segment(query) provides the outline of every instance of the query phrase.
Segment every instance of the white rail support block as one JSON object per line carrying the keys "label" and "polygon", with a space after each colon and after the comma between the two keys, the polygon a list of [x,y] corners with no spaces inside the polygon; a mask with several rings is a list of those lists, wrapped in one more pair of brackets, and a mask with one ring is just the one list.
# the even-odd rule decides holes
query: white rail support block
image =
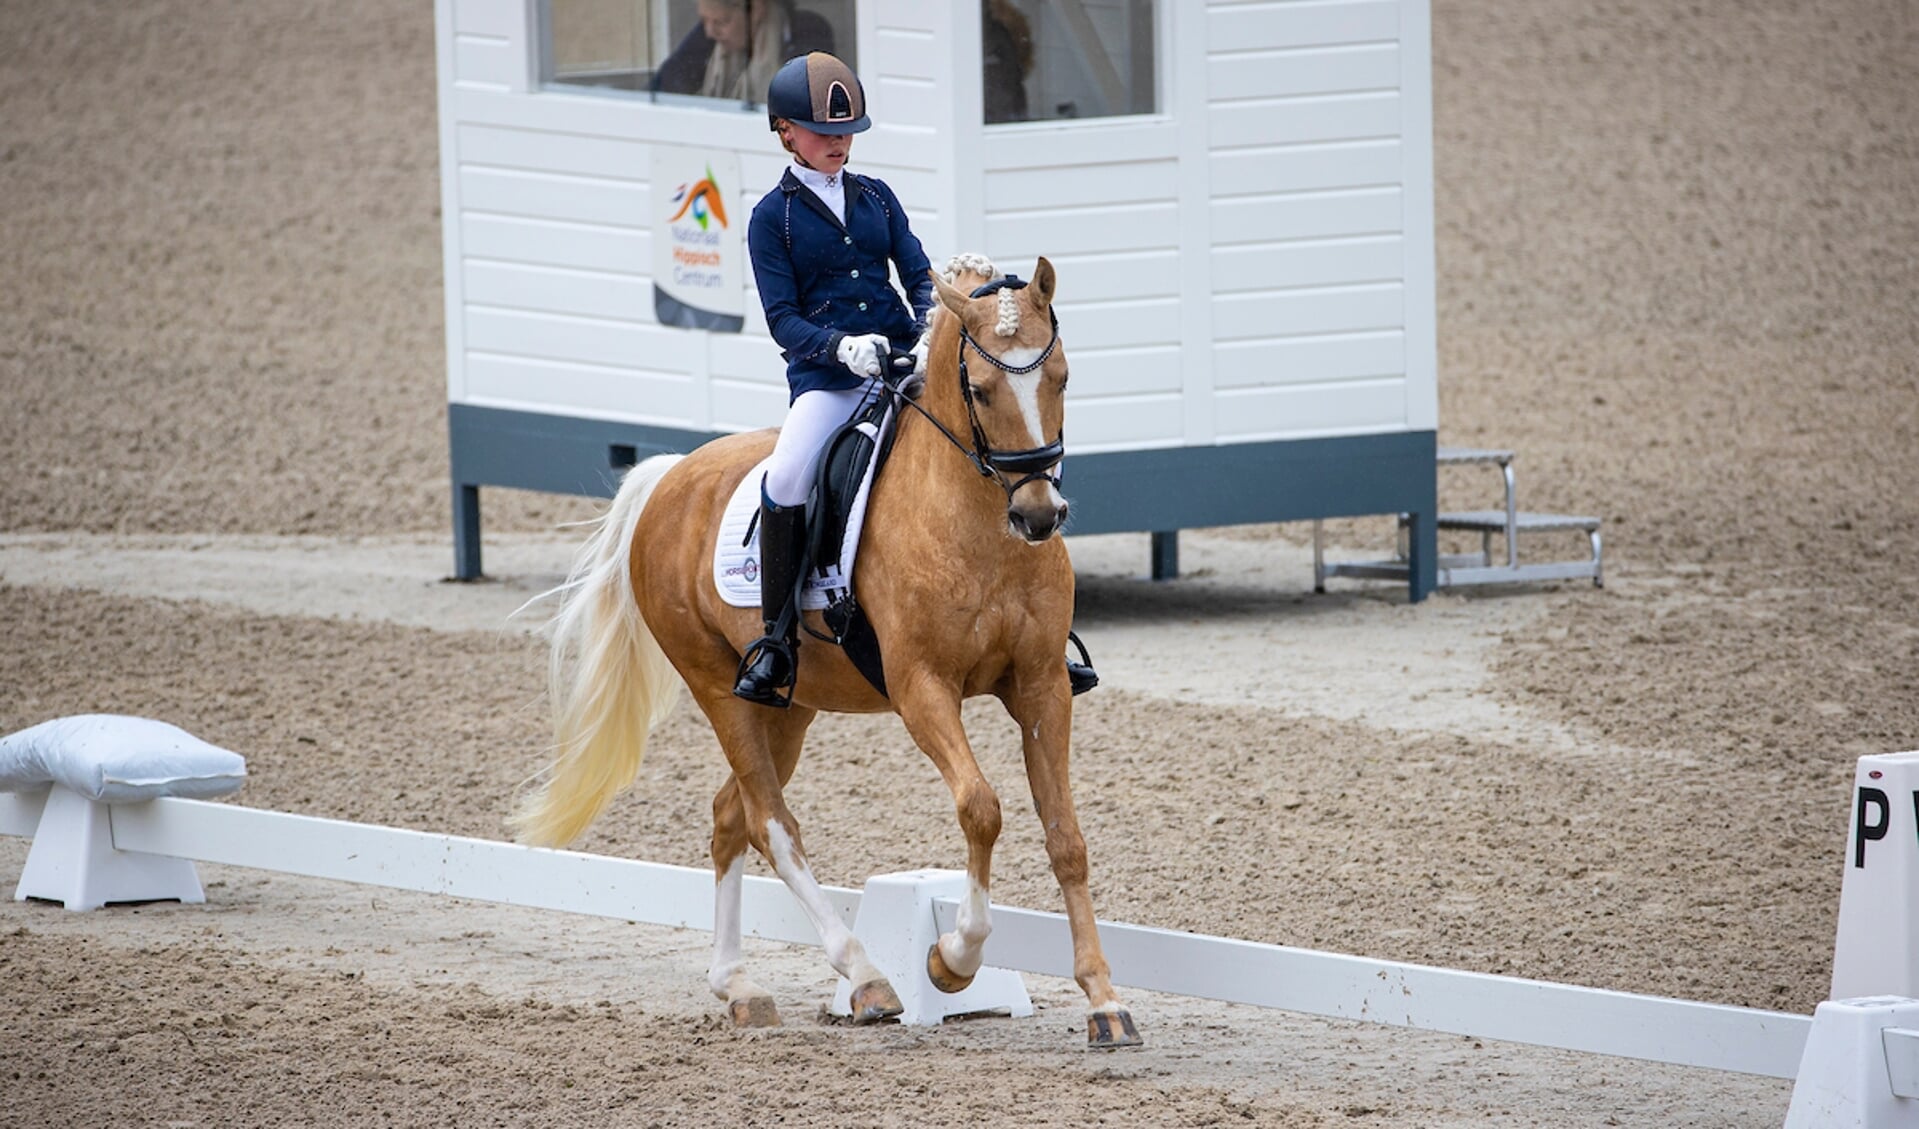
{"label": "white rail support block", "polygon": [[1919,751],[1860,757],[1857,766],[1834,957],[1830,999],[1842,1000],[1876,996],[1919,998]]}
{"label": "white rail support block", "polygon": [[[112,831],[112,809],[106,804],[90,800],[62,786],[54,784],[47,793],[15,894],[15,900],[40,899],[59,902],[72,911],[98,909],[108,903],[174,900],[191,904],[204,903],[204,894],[194,863],[188,859],[115,849]],[[122,810],[147,806],[123,805]]]}
{"label": "white rail support block", "polygon": [[[969,986],[956,994],[944,994],[933,985],[926,971],[927,957],[940,932],[933,900],[965,898],[968,876],[960,871],[931,869],[870,877],[862,890],[854,931],[874,965],[886,975],[904,1007],[898,1021],[907,1025],[936,1026],[950,1016],[1005,1011],[1016,1017],[1033,1016],[1035,1009],[1017,971],[983,966]],[[850,1016],[851,983],[841,976],[832,1005],[834,1015]]]}
{"label": "white rail support block", "polygon": [[1919,1077],[1919,1033],[1910,1029],[1919,1023],[1919,1000],[1895,997],[1873,997],[1824,1002],[1818,1006],[1794,1088],[1784,1129],[1889,1129],[1919,1125],[1919,1098],[1910,1096]]}

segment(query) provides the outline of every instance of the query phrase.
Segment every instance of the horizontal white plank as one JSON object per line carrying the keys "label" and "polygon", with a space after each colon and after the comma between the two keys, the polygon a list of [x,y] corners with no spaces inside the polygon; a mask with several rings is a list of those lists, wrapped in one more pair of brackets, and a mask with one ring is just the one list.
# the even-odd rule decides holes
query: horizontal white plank
{"label": "horizontal white plank", "polygon": [[725,100],[702,100],[696,104],[654,102],[647,95],[579,88],[549,87],[530,95],[466,89],[448,91],[441,113],[455,122],[623,139],[659,144],[738,149],[742,153],[764,153],[770,144],[764,110],[742,108]]}
{"label": "horizontal white plank", "polygon": [[1209,99],[1266,98],[1307,94],[1326,94],[1366,90],[1397,89],[1401,81],[1400,50],[1397,43],[1304,50],[1255,52],[1208,56],[1207,91]]}
{"label": "horizontal white plank", "polygon": [[863,6],[870,5],[874,8],[873,20],[877,29],[915,30],[926,32],[938,31],[942,25],[938,21],[940,6],[928,4],[923,0],[862,0]]}
{"label": "horizontal white plank", "polygon": [[948,165],[948,148],[944,137],[929,126],[875,120],[871,129],[861,134],[859,145],[862,162],[871,154],[871,159],[888,165],[924,170],[936,170]]}
{"label": "horizontal white plank", "polygon": [[[113,845],[119,849],[326,879],[677,927],[711,929],[715,881],[711,871],[265,811],[202,801],[164,799],[112,808]],[[751,875],[745,879],[743,931],[766,939],[814,945],[820,943],[809,922],[779,881]],[[857,910],[859,892],[827,886],[828,901],[850,927]]]}
{"label": "horizontal white plank", "polygon": [[785,379],[786,364],[777,345],[764,335],[714,333],[706,336],[709,360],[709,372],[715,378],[728,378],[761,384],[784,391],[787,387]]}
{"label": "horizontal white plank", "polygon": [[1403,285],[1396,283],[1274,293],[1246,293],[1219,296],[1212,305],[1215,341],[1401,328],[1405,325]]}
{"label": "horizontal white plank", "polygon": [[1318,144],[1266,149],[1239,149],[1213,153],[1210,158],[1211,190],[1215,197],[1257,193],[1329,190],[1401,184],[1405,176],[1404,154],[1397,138],[1343,143]]}
{"label": "horizontal white plank", "polygon": [[460,223],[460,247],[463,257],[634,274],[649,274],[653,267],[650,232],[638,228],[591,225],[490,214],[463,214]]}
{"label": "horizontal white plank", "polygon": [[588,223],[650,228],[650,192],[646,183],[462,166],[459,172],[462,210],[487,212]]}
{"label": "horizontal white plank", "polygon": [[[1099,935],[1116,985],[1346,1019],[1778,1078],[1795,1077],[1812,1022],[1809,1016],[1672,999],[1395,962],[1137,926],[1101,922]],[[1051,976],[1073,976],[1070,930],[1063,915],[995,906],[985,957],[986,965]],[[955,927],[957,902],[938,898],[934,911],[942,932]]]}
{"label": "horizontal white plank", "polygon": [[1175,345],[1102,349],[1096,348],[1074,349],[1067,339],[1065,344],[1071,377],[1068,402],[1069,427],[1079,404],[1092,402],[1101,397],[1128,396],[1179,392],[1182,386],[1181,350]]}
{"label": "horizontal white plank", "polygon": [[925,75],[900,75],[883,73],[864,78],[863,84],[871,104],[870,113],[882,114],[887,121],[899,124],[935,127],[942,124],[945,114],[944,100],[935,82]]}
{"label": "horizontal white plank", "polygon": [[685,375],[699,370],[707,333],[632,321],[574,317],[469,304],[464,321],[464,341],[469,350]]}
{"label": "horizontal white plank", "polygon": [[1039,255],[1155,250],[1178,246],[1177,204],[1171,203],[1093,208],[1077,211],[1057,211],[1036,215],[1013,212],[987,216],[985,223],[986,250],[996,263],[1031,259]]}
{"label": "horizontal white plank", "polygon": [[466,303],[582,316],[654,322],[652,282],[647,277],[469,260],[463,265],[462,278]]}
{"label": "horizontal white plank", "polygon": [[778,426],[785,416],[789,400],[789,389],[783,377],[776,382],[715,379],[710,382],[712,430],[723,432],[735,432]]}
{"label": "horizontal white plank", "polygon": [[[1182,397],[1176,393],[1154,395],[1074,398],[1068,416],[1069,450],[1172,445],[1183,437],[1186,406]],[[1069,495],[1071,455],[1067,458]]]}
{"label": "horizontal white plank", "polygon": [[1093,303],[1072,302],[1063,291],[1056,307],[1063,340],[1070,331],[1071,339],[1104,348],[1177,344],[1180,339],[1180,302],[1174,297]]}
{"label": "horizontal white plank", "polygon": [[539,404],[547,408],[598,417],[641,419],[664,426],[694,427],[705,395],[689,376],[653,371],[612,368],[468,351],[465,361],[467,402]]}
{"label": "horizontal white plank", "polygon": [[462,124],[456,131],[457,156],[462,164],[549,173],[577,175],[643,183],[650,178],[651,145],[622,139],[468,124]]}
{"label": "horizontal white plank", "polygon": [[1121,118],[1068,122],[1027,123],[989,127],[985,132],[983,168],[990,171],[1020,168],[1049,168],[1110,162],[1117,154],[1139,161],[1177,158],[1180,135],[1179,127],[1171,121],[1142,121]]}
{"label": "horizontal white plank", "polygon": [[458,34],[454,41],[455,77],[457,82],[470,83],[507,90],[524,89],[528,60],[519,42],[495,37]]}
{"label": "horizontal white plank", "polygon": [[1407,425],[1407,396],[1403,377],[1246,389],[1217,389],[1211,403],[1219,442],[1298,438],[1404,430]]}
{"label": "horizontal white plank", "polygon": [[1262,244],[1237,244],[1215,249],[1211,259],[1213,289],[1215,293],[1401,280],[1405,272],[1405,251],[1400,235],[1384,235],[1335,240],[1298,241]]}
{"label": "horizontal white plank", "polygon": [[1406,372],[1405,334],[1401,330],[1279,339],[1226,342],[1213,346],[1213,382],[1215,389],[1248,388],[1285,384],[1343,381],[1359,378],[1402,377]]}
{"label": "horizontal white plank", "polygon": [[1403,192],[1398,186],[1352,190],[1287,194],[1277,193],[1214,200],[1211,205],[1210,232],[1214,245],[1398,232],[1403,229]]}
{"label": "horizontal white plank", "polygon": [[1026,169],[991,171],[985,175],[985,207],[988,214],[1052,208],[1174,201],[1179,195],[1178,163],[1172,160],[1121,161],[1048,169]]}
{"label": "horizontal white plank", "polygon": [[452,0],[454,31],[467,34],[488,35],[517,39],[525,36],[527,27],[527,10],[523,0]]}
{"label": "horizontal white plank", "polygon": [[1398,40],[1400,0],[1332,0],[1320,3],[1256,4],[1209,8],[1207,15],[1207,48],[1212,52],[1290,48]]}
{"label": "horizontal white plank", "polygon": [[[1136,253],[1084,255],[1047,255],[1056,269],[1060,299],[1080,302],[1168,297],[1178,294],[1178,253],[1170,248]],[[1030,279],[1035,264],[1033,260],[997,263],[998,268]]]}
{"label": "horizontal white plank", "polygon": [[1210,103],[1206,115],[1209,144],[1213,149],[1399,136],[1402,127],[1403,109],[1398,91],[1376,92],[1272,101]]}

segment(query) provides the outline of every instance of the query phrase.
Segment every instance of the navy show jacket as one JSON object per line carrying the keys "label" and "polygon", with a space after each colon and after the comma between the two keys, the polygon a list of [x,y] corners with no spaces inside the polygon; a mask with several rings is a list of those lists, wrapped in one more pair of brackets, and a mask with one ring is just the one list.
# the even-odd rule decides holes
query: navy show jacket
{"label": "navy show jacket", "polygon": [[[851,389],[863,382],[837,360],[837,347],[844,336],[883,333],[900,349],[917,342],[933,298],[930,263],[895,192],[880,179],[843,173],[846,217],[839,217],[788,168],[778,185],[753,208],[747,239],[757,287],[771,335],[782,348],[792,397],[816,389]],[[911,311],[889,279],[889,259],[909,292]]]}

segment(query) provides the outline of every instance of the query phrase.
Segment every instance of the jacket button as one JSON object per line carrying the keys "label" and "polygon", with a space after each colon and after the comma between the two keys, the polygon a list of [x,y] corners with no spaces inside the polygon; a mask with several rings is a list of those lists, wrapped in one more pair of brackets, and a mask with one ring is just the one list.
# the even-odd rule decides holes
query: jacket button
{"label": "jacket button", "polygon": [[854,278],[858,278],[860,273],[857,268],[850,270],[850,276]]}
{"label": "jacket button", "polygon": [[850,244],[852,241],[849,234],[848,235],[843,236],[843,243]]}
{"label": "jacket button", "polygon": [[863,311],[867,309],[867,303],[861,301],[858,305],[858,309]]}

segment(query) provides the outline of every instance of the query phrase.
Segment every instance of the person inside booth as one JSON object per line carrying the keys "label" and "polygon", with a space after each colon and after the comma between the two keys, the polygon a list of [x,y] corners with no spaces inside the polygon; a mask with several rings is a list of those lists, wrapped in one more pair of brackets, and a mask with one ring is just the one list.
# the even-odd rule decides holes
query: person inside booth
{"label": "person inside booth", "polygon": [[832,25],[820,14],[796,8],[790,0],[697,0],[698,19],[654,73],[653,91],[764,103],[771,78],[785,61],[816,51],[830,53],[835,49]]}

